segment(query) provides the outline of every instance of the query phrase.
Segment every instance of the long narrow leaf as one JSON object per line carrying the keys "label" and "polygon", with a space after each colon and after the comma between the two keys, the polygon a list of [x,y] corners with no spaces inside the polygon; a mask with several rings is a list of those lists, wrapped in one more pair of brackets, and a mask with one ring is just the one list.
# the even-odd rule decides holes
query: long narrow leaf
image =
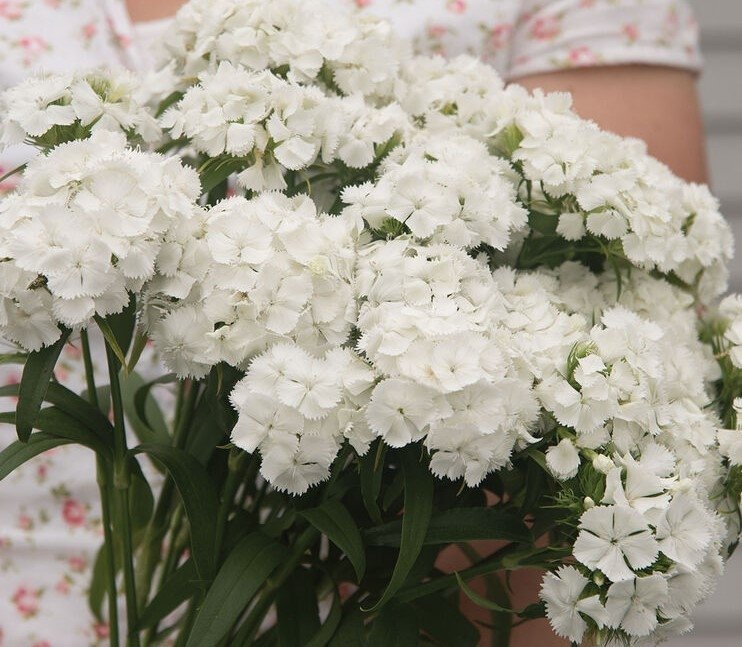
{"label": "long narrow leaf", "polygon": [[192,596],[199,590],[198,577],[193,560],[189,558],[167,579],[155,596],[142,612],[139,618],[139,630],[150,628],[162,620]]}
{"label": "long narrow leaf", "polygon": [[[424,545],[446,544],[478,540],[497,539],[518,542],[528,542],[532,540],[531,533],[523,521],[515,514],[495,508],[454,508],[432,516],[424,541]],[[395,547],[400,545],[402,521],[399,520],[368,529],[364,534],[365,541],[371,545]]]}
{"label": "long narrow leaf", "polygon": [[288,554],[284,546],[258,532],[246,536],[231,552],[220,569],[197,615],[186,647],[204,647],[218,644],[245,610],[275,568],[283,562]]}
{"label": "long narrow leaf", "polygon": [[63,329],[60,338],[55,344],[30,353],[24,367],[19,390],[19,397],[16,410],[17,414],[15,423],[18,437],[23,442],[27,441],[35,425],[52,377],[54,368],[71,332],[69,329]]}
{"label": "long narrow leaf", "polygon": [[300,512],[306,519],[344,552],[353,566],[359,583],[362,580],[366,565],[365,552],[360,532],[353,518],[346,508],[339,502],[335,500],[328,500],[318,507]]}
{"label": "long narrow leaf", "polygon": [[384,609],[373,622],[367,643],[368,647],[406,647],[419,644],[419,630],[417,616],[413,608],[405,604],[400,605],[392,605]]}
{"label": "long narrow leaf", "polygon": [[[39,430],[49,436],[61,439],[68,443],[76,443],[87,447],[106,458],[110,458],[111,454],[110,445],[105,443],[94,433],[84,425],[56,407],[48,407],[41,410],[35,425]],[[0,422],[15,424],[17,414],[13,412],[0,413]]]}
{"label": "long narrow leaf", "polygon": [[276,603],[278,634],[279,646],[284,647],[305,647],[321,626],[315,586],[312,575],[306,569],[298,568],[291,575],[279,588]]}
{"label": "long narrow leaf", "polygon": [[342,603],[336,590],[333,597],[333,602],[327,617],[318,632],[307,642],[305,647],[324,647],[328,644],[339,627],[342,617]]}
{"label": "long narrow leaf", "polygon": [[42,432],[37,432],[29,437],[27,442],[16,441],[11,444],[0,452],[0,480],[4,479],[17,468],[36,456],[50,449],[73,442],[67,439],[49,435]]}
{"label": "long narrow leaf", "polygon": [[378,601],[369,611],[376,611],[386,604],[402,586],[419,555],[425,539],[432,513],[433,499],[433,478],[419,460],[419,447],[413,446],[402,453],[402,465],[404,477],[404,511],[402,523],[399,555],[391,578],[384,593]]}
{"label": "long narrow leaf", "polygon": [[216,562],[214,551],[215,534],[217,521],[218,497],[213,483],[205,469],[195,458],[186,452],[175,447],[150,443],[141,445],[131,450],[132,454],[144,453],[162,463],[171,475],[182,499],[190,527],[190,535],[192,556],[200,579],[208,581],[214,577]]}

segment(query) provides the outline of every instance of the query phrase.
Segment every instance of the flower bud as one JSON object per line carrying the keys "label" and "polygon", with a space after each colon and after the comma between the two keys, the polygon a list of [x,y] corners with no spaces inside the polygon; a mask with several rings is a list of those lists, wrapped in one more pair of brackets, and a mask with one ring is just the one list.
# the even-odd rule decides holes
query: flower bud
{"label": "flower bud", "polygon": [[584,509],[587,510],[592,508],[595,507],[596,503],[595,502],[590,496],[584,498],[583,503]]}
{"label": "flower bud", "polygon": [[593,459],[592,464],[595,469],[600,472],[604,474],[608,474],[610,470],[614,468],[615,466],[614,462],[606,456],[601,454],[597,454]]}
{"label": "flower bud", "polygon": [[602,586],[603,585],[605,581],[605,577],[604,576],[600,571],[595,571],[592,577],[593,582],[597,585]]}

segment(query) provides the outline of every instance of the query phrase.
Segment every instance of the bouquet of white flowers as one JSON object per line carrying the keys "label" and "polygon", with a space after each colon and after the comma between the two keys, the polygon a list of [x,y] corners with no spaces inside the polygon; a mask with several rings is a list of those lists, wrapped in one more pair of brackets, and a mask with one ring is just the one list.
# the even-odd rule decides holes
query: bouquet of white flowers
{"label": "bouquet of white flowers", "polygon": [[[611,135],[572,113],[568,94],[527,94],[472,58],[414,57],[385,23],[312,0],[193,0],[182,9],[168,44],[169,61],[145,84],[113,71],[33,78],[0,97],[2,142],[30,142],[42,151],[24,170],[20,187],[0,205],[0,332],[24,351],[8,360],[25,362],[16,409],[1,416],[16,424],[20,440],[0,453],[0,477],[49,447],[76,441],[96,451],[106,534],[90,603],[101,618],[103,596],[118,644],[117,587],[127,594],[127,644],[157,644],[174,635],[178,645],[417,645],[420,636],[439,645],[475,645],[479,631],[456,607],[459,591],[491,610],[506,643],[512,618],[548,617],[555,632],[575,643],[656,641],[691,628],[691,610],[710,593],[739,537],[742,482],[742,297],[723,295],[733,237],[706,187],[684,183],[646,153],[643,143]],[[85,359],[90,355],[88,328],[102,331],[109,361],[109,385],[97,385],[88,361],[88,392],[75,394],[51,380],[63,344],[80,335]],[[522,568],[545,569],[540,598],[524,609],[474,594],[469,579]],[[505,541],[457,574],[441,572],[435,562],[443,547],[479,539]],[[130,391],[137,360],[149,339],[164,363],[163,376]],[[153,385],[171,382],[178,393],[170,427],[160,425]],[[149,455],[166,474],[156,502],[136,458]]]}

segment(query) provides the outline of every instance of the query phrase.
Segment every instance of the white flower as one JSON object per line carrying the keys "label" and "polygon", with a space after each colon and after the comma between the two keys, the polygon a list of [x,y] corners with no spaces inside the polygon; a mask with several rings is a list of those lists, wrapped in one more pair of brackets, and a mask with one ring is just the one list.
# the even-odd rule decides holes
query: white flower
{"label": "white flower", "polygon": [[566,438],[560,441],[556,446],[549,447],[546,452],[546,463],[552,473],[560,480],[565,480],[573,477],[577,474],[580,463],[579,453],[573,442]]}
{"label": "white flower", "polygon": [[680,493],[675,495],[662,516],[657,523],[656,536],[661,552],[677,563],[689,568],[695,567],[705,557],[705,553],[711,542],[714,522],[709,513],[702,508],[697,498],[691,493]]}
{"label": "white flower", "polygon": [[589,618],[601,629],[607,620],[606,610],[601,603],[598,595],[582,596],[589,580],[572,566],[562,566],[554,573],[547,573],[543,579],[539,596],[546,604],[546,612],[552,627],[557,634],[573,643],[580,643],[588,627],[583,615]]}
{"label": "white flower", "polygon": [[643,569],[654,562],[659,552],[659,547],[642,515],[632,508],[624,506],[597,506],[586,511],[582,514],[579,525],[580,531],[574,545],[573,554],[579,562],[592,569],[599,569],[614,582],[629,580],[634,577],[634,570]]}
{"label": "white flower", "polygon": [[659,622],[657,612],[659,606],[665,602],[668,592],[668,585],[662,574],[654,574],[647,576],[635,578],[613,583],[608,590],[605,608],[608,614],[608,626],[614,628],[621,628],[630,636],[638,637],[647,636],[656,628]]}
{"label": "white flower", "polygon": [[430,390],[411,382],[391,379],[382,382],[375,387],[366,411],[366,418],[371,429],[388,444],[393,447],[401,447],[420,439],[424,435],[426,426],[436,417],[435,393]]}

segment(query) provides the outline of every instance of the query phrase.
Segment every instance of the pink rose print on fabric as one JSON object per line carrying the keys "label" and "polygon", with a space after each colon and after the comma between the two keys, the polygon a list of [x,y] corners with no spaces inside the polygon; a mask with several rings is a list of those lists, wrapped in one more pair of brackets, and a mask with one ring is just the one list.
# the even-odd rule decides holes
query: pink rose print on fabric
{"label": "pink rose print on fabric", "polygon": [[22,58],[23,65],[27,67],[35,63],[44,53],[50,49],[48,42],[42,36],[25,36],[16,41],[15,45],[21,49],[23,53]]}
{"label": "pink rose print on fabric", "polygon": [[354,0],[355,5],[360,8],[366,7],[371,5],[373,1],[374,0]]}
{"label": "pink rose print on fabric", "polygon": [[635,43],[639,38],[639,28],[637,24],[633,23],[627,23],[622,28],[622,32],[625,37],[629,43]]}
{"label": "pink rose print on fabric", "polygon": [[46,640],[40,640],[42,641],[37,641],[33,643],[32,647],[52,647],[50,642]]}
{"label": "pink rose print on fabric", "polygon": [[19,614],[25,618],[29,618],[34,616],[38,613],[39,607],[39,602],[43,589],[33,590],[25,586],[19,586],[14,593],[11,599]]}
{"label": "pink rose print on fabric", "polygon": [[551,40],[558,36],[561,31],[561,19],[555,16],[545,16],[547,17],[538,18],[534,20],[530,30],[530,34],[532,38],[543,41],[547,40]]}
{"label": "pink rose print on fabric", "polygon": [[99,640],[108,638],[110,632],[108,623],[95,623],[92,628],[94,636]]}
{"label": "pink rose print on fabric", "polygon": [[513,28],[512,24],[506,23],[502,23],[493,26],[489,33],[489,43],[492,48],[496,50],[501,50],[508,46],[512,34]]}
{"label": "pink rose print on fabric", "polygon": [[20,513],[18,517],[18,526],[21,530],[28,531],[32,530],[34,526],[34,522],[31,516],[25,513]]}
{"label": "pink rose print on fabric", "polygon": [[65,522],[72,527],[79,527],[84,525],[86,518],[86,507],[80,502],[71,498],[67,498],[63,504],[62,515]]}
{"label": "pink rose print on fabric", "polygon": [[447,0],[446,5],[447,9],[451,12],[460,14],[464,13],[467,9],[467,4],[466,0]]}
{"label": "pink rose print on fabric", "polygon": [[54,586],[54,590],[58,593],[62,595],[68,595],[70,591],[70,580],[63,576]]}
{"label": "pink rose print on fabric", "polygon": [[568,63],[573,66],[586,66],[595,64],[597,61],[597,57],[591,48],[587,46],[580,46],[570,49],[568,56]]}
{"label": "pink rose print on fabric", "polygon": [[21,18],[23,14],[23,8],[20,2],[12,0],[0,0],[0,19],[13,20],[17,20]]}
{"label": "pink rose print on fabric", "polygon": [[86,569],[87,565],[87,561],[85,557],[77,555],[79,556],[71,556],[68,561],[69,567],[71,571],[76,572],[82,572]]}

